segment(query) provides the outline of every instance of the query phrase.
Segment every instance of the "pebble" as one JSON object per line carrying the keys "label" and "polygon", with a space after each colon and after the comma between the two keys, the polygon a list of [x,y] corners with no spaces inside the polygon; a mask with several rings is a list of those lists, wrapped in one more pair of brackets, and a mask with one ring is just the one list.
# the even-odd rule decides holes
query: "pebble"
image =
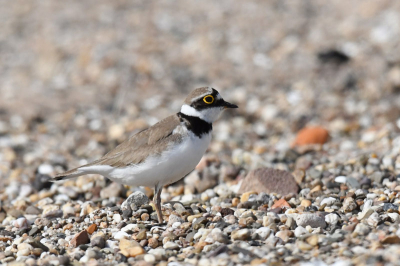
{"label": "pebble", "polygon": [[76,234],[70,242],[70,244],[74,247],[80,246],[80,245],[89,243],[90,241],[88,234],[86,230],[84,230]]}
{"label": "pebble", "polygon": [[123,210],[129,209],[132,204],[136,206],[138,208],[142,206],[143,205],[148,204],[150,200],[149,199],[143,192],[140,191],[136,191],[133,193],[122,203],[121,208]]}
{"label": "pebble", "polygon": [[233,231],[231,235],[232,240],[247,240],[251,235],[251,231],[248,229],[239,229],[241,230]]}
{"label": "pebble", "polygon": [[339,216],[336,214],[332,213],[325,215],[325,222],[330,225],[336,225],[339,221]]}
{"label": "pebble", "polygon": [[296,224],[299,226],[300,226],[304,227],[308,225],[312,227],[313,228],[318,228],[318,227],[322,228],[322,229],[326,227],[325,219],[319,215],[315,214],[307,213],[303,214],[301,214],[297,216],[296,220]]}
{"label": "pebble", "polygon": [[119,247],[121,251],[122,254],[126,257],[135,257],[140,255],[145,254],[145,250],[140,246],[140,244],[133,240],[121,239],[120,242]]}

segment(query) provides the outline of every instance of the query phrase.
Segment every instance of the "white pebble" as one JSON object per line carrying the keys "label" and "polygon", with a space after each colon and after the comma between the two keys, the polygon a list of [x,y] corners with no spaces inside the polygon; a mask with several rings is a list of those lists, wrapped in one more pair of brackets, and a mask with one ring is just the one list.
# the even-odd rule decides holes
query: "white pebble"
{"label": "white pebble", "polygon": [[114,214],[113,216],[113,220],[116,224],[117,223],[121,222],[122,218],[120,214]]}
{"label": "white pebble", "polygon": [[336,225],[338,223],[339,219],[338,215],[334,214],[335,213],[331,213],[325,216],[325,218],[326,223],[327,223],[331,225]]}
{"label": "white pebble", "polygon": [[120,240],[124,238],[127,239],[129,239],[130,235],[123,231],[120,231],[118,232],[114,235],[114,239]]}
{"label": "white pebble", "polygon": [[340,183],[346,183],[347,178],[345,177],[347,176],[338,176],[335,178],[335,182]]}

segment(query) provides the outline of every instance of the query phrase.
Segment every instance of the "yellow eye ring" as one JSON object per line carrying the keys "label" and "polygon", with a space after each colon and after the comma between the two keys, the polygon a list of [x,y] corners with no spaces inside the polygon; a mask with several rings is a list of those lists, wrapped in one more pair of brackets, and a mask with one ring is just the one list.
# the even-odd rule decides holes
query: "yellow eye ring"
{"label": "yellow eye ring", "polygon": [[212,95],[208,95],[204,97],[203,100],[206,104],[212,104],[214,101],[214,97]]}

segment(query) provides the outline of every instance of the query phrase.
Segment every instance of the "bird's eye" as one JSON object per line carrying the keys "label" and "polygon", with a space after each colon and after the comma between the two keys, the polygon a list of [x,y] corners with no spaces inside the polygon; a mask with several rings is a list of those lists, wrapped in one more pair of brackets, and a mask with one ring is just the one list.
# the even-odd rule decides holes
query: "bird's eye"
{"label": "bird's eye", "polygon": [[214,97],[212,95],[208,95],[204,97],[203,100],[206,104],[212,104],[214,101]]}

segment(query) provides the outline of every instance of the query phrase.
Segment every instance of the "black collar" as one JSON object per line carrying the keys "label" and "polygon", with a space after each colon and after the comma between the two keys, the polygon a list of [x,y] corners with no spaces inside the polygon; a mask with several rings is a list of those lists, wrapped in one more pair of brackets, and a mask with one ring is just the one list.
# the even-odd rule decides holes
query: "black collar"
{"label": "black collar", "polygon": [[204,119],[198,118],[200,117],[190,116],[179,112],[177,114],[180,119],[180,121],[185,123],[187,128],[192,131],[195,135],[201,138],[203,134],[208,134],[212,129],[212,124],[203,120]]}

